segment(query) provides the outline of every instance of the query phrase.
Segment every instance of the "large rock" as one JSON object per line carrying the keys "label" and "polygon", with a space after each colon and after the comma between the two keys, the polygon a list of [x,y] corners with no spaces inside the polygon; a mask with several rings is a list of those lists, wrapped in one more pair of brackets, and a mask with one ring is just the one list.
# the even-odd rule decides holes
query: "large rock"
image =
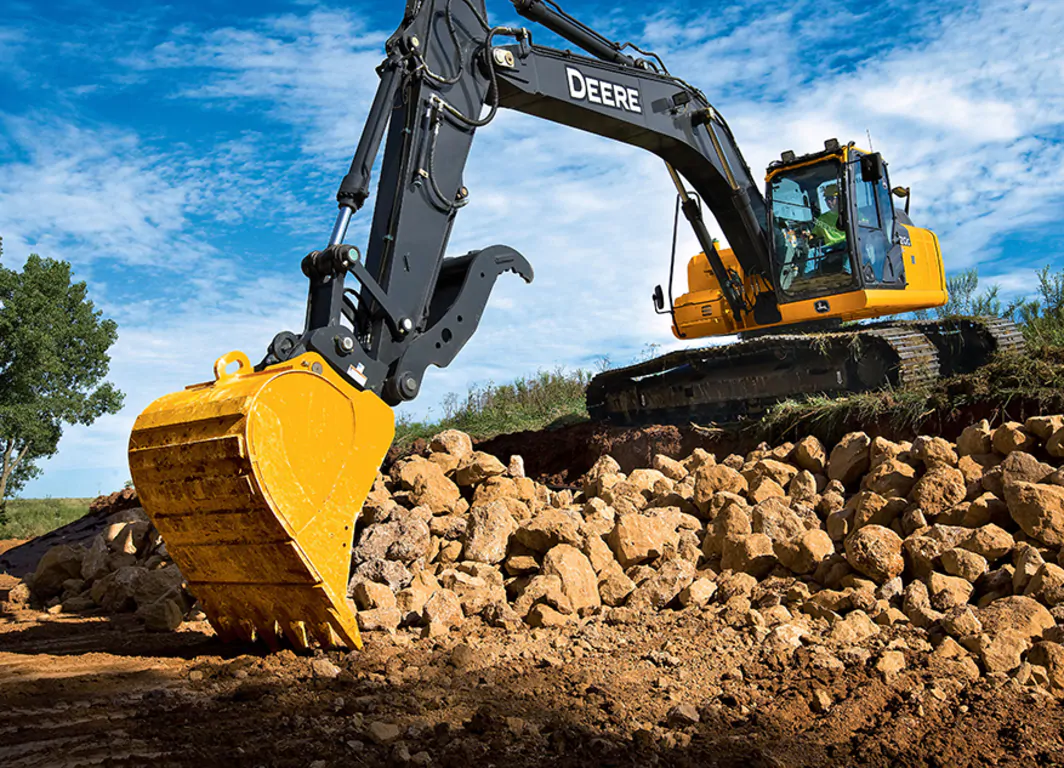
{"label": "large rock", "polygon": [[444,471],[438,464],[420,457],[413,457],[398,465],[398,469],[393,468],[393,473],[401,490],[409,491],[411,500],[416,505],[423,505],[429,508],[433,514],[450,514],[461,511],[460,507],[465,503],[457,486],[445,475]]}
{"label": "large rock", "polygon": [[1023,530],[1026,534],[1048,545],[1058,547],[1064,545],[1064,487],[1021,481],[1015,481],[1005,484],[1005,498],[1012,518]]}
{"label": "large rock", "polygon": [[992,435],[992,444],[995,451],[1003,455],[1007,455],[1014,451],[1028,451],[1037,445],[1037,439],[1034,435],[1027,431],[1023,424],[1016,422],[1006,422],[995,429]]}
{"label": "large rock", "polygon": [[939,465],[956,466],[958,462],[958,456],[951,443],[943,438],[937,437],[919,436],[913,442],[910,454],[913,458],[923,462],[928,467]]}
{"label": "large rock", "polygon": [[463,557],[468,560],[494,564],[501,562],[505,559],[510,536],[517,530],[517,524],[505,503],[498,501],[494,501],[487,504],[473,507],[469,514]]}
{"label": "large rock", "polygon": [[459,460],[463,459],[473,452],[473,447],[471,437],[463,432],[451,429],[443,431],[432,438],[429,445],[430,451],[449,454]]}
{"label": "large rock", "polygon": [[730,537],[725,540],[722,551],[721,567],[725,569],[747,573],[757,578],[762,578],[770,572],[777,562],[772,541],[767,535],[757,533],[747,535]]}
{"label": "large rock", "polygon": [[695,580],[695,564],[683,559],[675,558],[666,561],[654,575],[639,584],[628,598],[626,605],[636,609],[661,609],[674,599]]}
{"label": "large rock", "polygon": [[960,547],[943,551],[941,555],[941,563],[948,574],[962,578],[972,584],[988,570],[987,560],[979,554]]}
{"label": "large rock", "polygon": [[428,523],[429,514],[426,507],[420,507],[413,510],[397,509],[392,515],[387,523],[378,523],[365,527],[353,552],[353,560],[357,565],[376,559],[394,560],[408,564],[428,555],[431,545],[431,535]]}
{"label": "large rock", "polygon": [[973,530],[971,534],[958,545],[962,548],[968,550],[981,556],[991,563],[1011,552],[1015,543],[1012,535],[997,525],[993,524],[988,524]]}
{"label": "large rock", "polygon": [[992,432],[988,421],[984,419],[979,422],[964,429],[957,441],[957,451],[960,456],[987,454],[992,451]]}
{"label": "large rock", "polygon": [[522,523],[513,536],[516,540],[533,552],[544,553],[558,544],[569,544],[578,547],[582,540],[577,521],[564,511],[552,508],[545,508],[529,520]]}
{"label": "large rock", "polygon": [[883,497],[907,497],[916,482],[916,470],[911,466],[897,459],[887,458],[875,465],[864,477],[861,484],[862,488],[875,493]]}
{"label": "large rock", "polygon": [[506,474],[507,468],[499,459],[492,455],[484,452],[476,451],[462,458],[455,472],[455,480],[459,486],[471,486],[479,483],[489,477]]}
{"label": "large rock", "polygon": [[949,576],[933,571],[928,578],[927,584],[932,606],[938,610],[943,611],[968,602],[974,589],[973,585],[966,579],[954,576]]}
{"label": "large rock", "polygon": [[960,470],[946,465],[934,465],[914,485],[908,498],[919,506],[927,516],[937,515],[964,501],[967,494],[967,485]]}
{"label": "large rock", "polygon": [[871,441],[867,434],[860,432],[846,434],[833,449],[829,458],[827,468],[827,475],[830,479],[840,481],[844,485],[849,486],[856,482],[868,469],[870,460],[869,449]]}
{"label": "large rock", "polygon": [[902,556],[902,540],[892,529],[876,525],[869,525],[853,532],[845,539],[845,550],[847,562],[856,570],[877,582],[882,583],[900,575],[904,569],[904,560]]}
{"label": "large rock", "polygon": [[1039,666],[1045,669],[1049,681],[1052,688],[1058,691],[1064,688],[1064,647],[1055,642],[1044,641],[1035,643],[1029,653],[1027,659],[1030,664]]}
{"label": "large rock", "polygon": [[751,514],[751,524],[753,532],[764,534],[772,540],[781,542],[789,540],[805,531],[806,527],[802,519],[782,498],[769,498],[755,506]]}
{"label": "large rock", "polygon": [[556,575],[540,574],[529,580],[513,602],[514,609],[521,617],[526,617],[534,605],[541,603],[545,603],[560,613],[567,614],[573,613],[573,606],[565,592],[560,577]]}
{"label": "large rock", "polygon": [[664,518],[648,516],[635,513],[627,513],[619,516],[613,530],[609,533],[608,543],[619,563],[625,568],[659,557],[670,542],[675,540],[675,532],[669,529],[668,524]]}
{"label": "large rock", "polygon": [[422,620],[427,629],[427,634],[434,636],[446,633],[450,628],[460,625],[465,618],[460,599],[455,593],[445,589],[437,589],[425,602],[422,611]]}
{"label": "large rock", "polygon": [[1064,602],[1064,568],[1052,563],[1043,563],[1028,582],[1024,591],[1024,595],[1032,597],[1046,605],[1052,607]]}
{"label": "large rock", "polygon": [[119,612],[133,609],[135,605],[135,595],[140,582],[148,572],[145,568],[137,566],[123,566],[94,583],[91,589],[91,596],[94,601],[108,612]]}
{"label": "large rock", "polygon": [[598,577],[588,558],[579,550],[567,544],[560,544],[547,552],[543,560],[542,573],[546,575],[555,575],[560,579],[563,590],[574,610],[581,614],[602,604],[598,588]]}
{"label": "large rock", "polygon": [[1047,609],[1031,597],[1021,596],[1011,596],[994,601],[979,610],[978,615],[985,632],[993,635],[1009,630],[1017,631],[1027,639],[1039,639],[1045,631],[1055,625],[1055,621]]}
{"label": "large rock", "polygon": [[68,545],[59,545],[49,549],[41,558],[34,572],[31,583],[33,593],[39,598],[45,600],[59,595],[63,590],[63,583],[69,579],[80,578],[81,574],[83,558],[83,552]]}
{"label": "large rock", "polygon": [[824,531],[819,528],[805,531],[788,541],[774,544],[774,550],[777,558],[782,565],[797,574],[802,575],[814,572],[821,562],[834,554],[834,545],[830,536]]}
{"label": "large rock", "polygon": [[81,578],[88,582],[91,582],[106,575],[109,571],[109,549],[103,535],[97,534],[85,551],[82,559],[80,572]]}
{"label": "large rock", "polygon": [[165,598],[138,607],[136,614],[143,622],[146,628],[150,631],[165,632],[174,630],[183,622],[185,610],[182,602],[176,599]]}
{"label": "large rock", "polygon": [[705,512],[711,500],[715,494],[722,491],[738,494],[745,494],[748,489],[748,482],[738,471],[723,465],[704,465],[695,472],[695,480],[693,501],[700,511]]}
{"label": "large rock", "polygon": [[620,564],[613,560],[599,573],[598,589],[602,601],[605,605],[613,607],[622,605],[637,585],[629,578]]}
{"label": "large rock", "polygon": [[801,468],[815,475],[824,473],[827,463],[827,455],[823,445],[816,437],[808,436],[798,441],[795,445],[792,455],[795,463]]}
{"label": "large rock", "polygon": [[134,592],[134,600],[139,608],[164,599],[176,600],[179,604],[183,604],[183,596],[184,578],[176,564],[172,563],[164,567],[147,571],[136,580],[136,586]]}
{"label": "large rock", "polygon": [[722,554],[724,541],[731,536],[740,536],[752,533],[752,529],[750,517],[746,509],[738,504],[730,504],[722,509],[710,523],[703,543],[703,553],[708,559]]}

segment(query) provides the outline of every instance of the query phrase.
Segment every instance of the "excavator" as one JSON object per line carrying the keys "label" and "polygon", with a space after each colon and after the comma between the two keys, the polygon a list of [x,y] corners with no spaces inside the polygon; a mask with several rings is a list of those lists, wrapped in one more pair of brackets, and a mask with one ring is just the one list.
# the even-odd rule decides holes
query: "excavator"
{"label": "excavator", "polygon": [[[239,351],[216,360],[213,380],[157,399],[135,421],[129,444],[130,471],[140,499],[217,633],[222,639],[361,648],[357,619],[346,594],[355,522],[395,434],[392,407],[417,397],[426,368],[448,366],[476,329],[497,278],[508,271],[531,283],[531,264],[512,247],[496,244],[452,258],[444,253],[457,213],[474,198],[462,175],[475,133],[504,107],[642,148],[661,157],[701,251],[688,264],[688,292],[667,301],[660,285],[652,297],[679,339],[740,335],[740,342],[678,352],[595,377],[586,394],[592,417],[617,421],[724,418],[753,413],[772,400],[802,392],[842,392],[914,383],[985,362],[992,353],[1019,345],[1015,328],[975,318],[935,323],[853,323],[943,305],[947,297],[941,252],[935,235],[892,204],[909,190],[889,187],[887,166],[881,155],[830,139],[821,151],[800,156],[789,150],[770,166],[763,195],[722,116],[701,91],[669,72],[657,54],[611,41],[547,0],[512,0],[516,12],[573,44],[580,53],[534,44],[529,28],[491,25],[483,0],[408,0],[401,25],[386,43],[379,84],[351,164],[337,194],[339,210],[326,246],[301,261],[309,288],[304,328],[278,333],[257,365]],[[371,197],[371,177],[384,142],[366,252],[344,242],[350,221]],[[708,208],[729,247],[719,248],[704,220]]]}

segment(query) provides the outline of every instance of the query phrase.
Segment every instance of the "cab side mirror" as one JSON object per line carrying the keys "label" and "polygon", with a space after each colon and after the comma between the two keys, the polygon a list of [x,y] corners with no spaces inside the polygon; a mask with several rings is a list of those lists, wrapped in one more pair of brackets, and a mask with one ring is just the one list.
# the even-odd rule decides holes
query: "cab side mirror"
{"label": "cab side mirror", "polygon": [[872,153],[861,157],[860,162],[863,181],[876,183],[884,177],[884,165],[882,157],[879,153]]}
{"label": "cab side mirror", "polygon": [[898,186],[891,190],[892,194],[900,198],[904,198],[905,202],[904,210],[907,215],[909,213],[911,197],[911,188]]}
{"label": "cab side mirror", "polygon": [[665,301],[663,290],[661,285],[657,285],[654,289],[652,297],[656,312],[661,313],[664,311]]}

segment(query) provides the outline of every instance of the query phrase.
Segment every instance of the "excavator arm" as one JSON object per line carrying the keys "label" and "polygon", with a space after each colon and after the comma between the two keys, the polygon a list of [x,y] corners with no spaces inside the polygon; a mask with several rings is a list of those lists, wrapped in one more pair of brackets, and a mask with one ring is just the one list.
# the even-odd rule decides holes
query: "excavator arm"
{"label": "excavator arm", "polygon": [[[129,443],[130,470],[141,501],[215,629],[225,638],[359,646],[358,626],[346,593],[354,523],[395,433],[391,406],[416,397],[428,365],[447,366],[475,331],[498,275],[511,270],[530,282],[534,272],[524,257],[506,245],[494,245],[453,258],[444,256],[456,214],[473,198],[462,177],[474,135],[505,107],[646,149],[662,158],[684,201],[683,209],[734,313],[750,311],[737,280],[723,265],[702,217],[702,204],[714,214],[746,275],[760,275],[772,286],[766,237],[764,201],[724,121],[699,90],[668,74],[657,57],[637,58],[543,0],[514,0],[515,10],[566,38],[591,56],[534,45],[528,29],[491,26],[482,0],[409,0],[399,29],[388,39],[378,89],[350,168],[338,192],[339,212],[327,246],[302,260],[309,291],[304,329],[276,335],[258,366],[236,351],[215,362],[215,380],[157,399],[137,418]],[[364,252],[343,242],[351,218],[370,198],[371,176],[384,143],[368,244]],[[513,156],[506,166],[509,181],[520,183],[521,160]]]}
{"label": "excavator arm", "polygon": [[[380,83],[350,169],[338,191],[339,212],[327,249],[310,254],[302,265],[311,282],[306,326],[302,334],[282,333],[273,340],[265,366],[314,351],[354,386],[376,392],[391,406],[416,397],[428,365],[447,366],[474,332],[497,275],[510,270],[531,282],[533,269],[517,251],[499,244],[454,259],[444,255],[457,212],[473,198],[462,179],[476,130],[489,124],[499,108],[512,109],[645,149],[661,157],[685,198],[684,210],[735,314],[747,312],[740,287],[720,261],[696,199],[683,191],[682,175],[714,215],[747,275],[762,275],[771,286],[763,198],[724,121],[701,92],[646,59],[629,57],[617,46],[540,0],[514,0],[517,11],[553,30],[598,58],[533,44],[528,29],[491,27],[482,0],[427,0],[409,3],[402,25],[387,42],[387,57],[379,68]],[[351,217],[370,198],[371,172],[383,140],[385,145],[366,255],[342,243]],[[506,166],[508,177],[517,183],[522,169],[516,157]]]}

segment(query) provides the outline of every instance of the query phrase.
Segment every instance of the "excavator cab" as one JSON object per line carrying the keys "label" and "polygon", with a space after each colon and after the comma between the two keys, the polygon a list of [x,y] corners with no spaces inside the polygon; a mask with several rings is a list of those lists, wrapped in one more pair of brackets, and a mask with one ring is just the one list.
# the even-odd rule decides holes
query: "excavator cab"
{"label": "excavator cab", "polygon": [[[748,273],[729,248],[717,252],[723,264],[741,286],[744,303],[753,310],[742,313],[731,312],[714,269],[704,253],[696,255],[688,265],[688,292],[676,298],[673,308],[675,336],[684,339],[759,332],[763,329],[868,319],[940,306],[947,301],[944,269],[937,238],[931,231],[914,226],[906,211],[894,208],[886,165],[880,155],[829,139],[822,151],[801,156],[789,151],[769,166],[766,177],[765,203],[771,268],[768,275]],[[772,312],[757,312],[768,302]]]}

